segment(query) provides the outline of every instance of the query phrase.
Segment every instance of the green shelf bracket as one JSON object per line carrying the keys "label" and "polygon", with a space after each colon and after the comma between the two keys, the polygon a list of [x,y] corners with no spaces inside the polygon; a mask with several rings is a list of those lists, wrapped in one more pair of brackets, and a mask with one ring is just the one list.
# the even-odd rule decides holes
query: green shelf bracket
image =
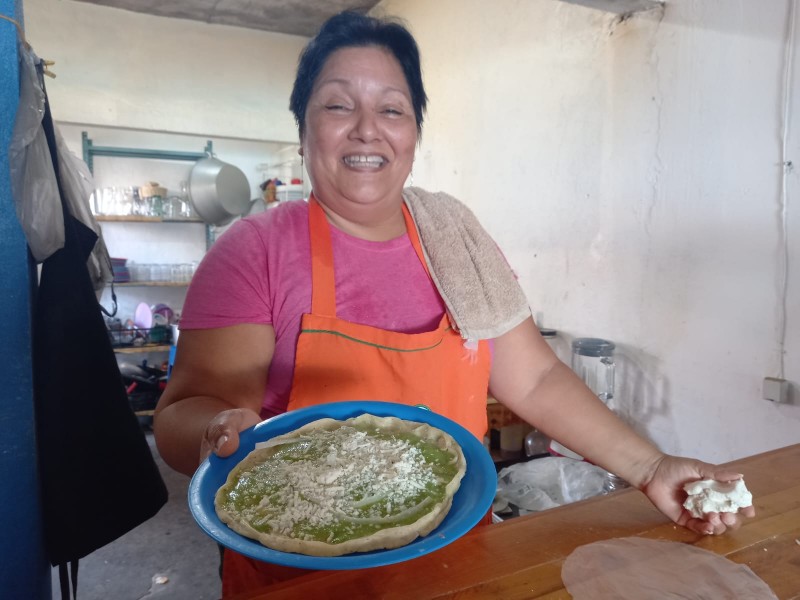
{"label": "green shelf bracket", "polygon": [[[203,152],[174,151],[132,148],[100,146],[95,146],[86,131],[82,131],[82,141],[83,159],[93,175],[94,156],[166,160],[195,162],[213,154],[213,142],[209,139]],[[206,223],[206,250],[210,249],[215,240],[215,233]]]}
{"label": "green shelf bracket", "polygon": [[102,146],[95,146],[84,130],[82,137],[83,158],[89,169],[93,173],[94,156],[169,160],[194,162],[213,154],[213,142],[209,139],[203,152],[174,151]]}

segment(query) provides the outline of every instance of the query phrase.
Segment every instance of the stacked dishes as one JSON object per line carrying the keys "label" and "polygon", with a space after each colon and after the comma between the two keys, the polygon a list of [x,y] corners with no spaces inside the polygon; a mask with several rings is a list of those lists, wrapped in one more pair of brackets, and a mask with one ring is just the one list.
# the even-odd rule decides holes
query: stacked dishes
{"label": "stacked dishes", "polygon": [[131,281],[131,274],[127,266],[127,259],[123,258],[110,258],[113,274],[113,281],[116,283],[125,283]]}

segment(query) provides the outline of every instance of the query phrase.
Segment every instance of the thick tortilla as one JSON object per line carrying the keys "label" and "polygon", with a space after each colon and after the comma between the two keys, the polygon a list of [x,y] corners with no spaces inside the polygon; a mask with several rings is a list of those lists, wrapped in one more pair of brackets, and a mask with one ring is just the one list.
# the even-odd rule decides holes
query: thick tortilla
{"label": "thick tortilla", "polygon": [[[348,420],[320,419],[286,434],[273,438],[253,451],[233,469],[215,497],[215,507],[220,519],[235,531],[272,549],[315,556],[337,556],[358,552],[401,547],[434,530],[446,516],[466,470],[466,462],[461,448],[450,435],[427,424],[366,414]],[[381,518],[407,520],[419,516],[412,522],[371,524],[364,526],[379,528],[362,536],[334,542],[316,539],[297,531],[298,522],[305,521],[309,505],[308,496],[320,507],[319,513],[335,512],[338,522],[333,527],[346,527],[352,520],[364,522],[364,506],[388,505],[389,513]],[[246,509],[237,509],[234,500],[243,497],[238,483],[254,476],[263,479],[288,477],[290,481],[281,482],[279,494],[289,496],[288,490],[294,486],[294,498],[301,498],[296,506],[287,506],[281,516],[276,516],[270,498],[259,497],[272,516],[266,517],[251,514],[256,510],[251,499]],[[339,448],[331,454],[304,465],[292,458],[292,448],[317,443],[326,443],[330,436],[340,436],[351,441],[351,435],[357,436],[359,443],[376,445],[353,448]],[[403,512],[402,506],[392,509],[392,500],[399,502],[416,486],[418,500],[422,483],[435,485],[441,496],[437,501],[430,498]],[[359,485],[385,490],[380,501],[352,508],[370,498],[353,499],[353,489],[340,489],[357,472]],[[434,468],[420,454],[419,449],[427,444],[436,452],[446,451],[448,480],[434,476]],[[393,460],[380,462],[381,452],[392,452]],[[270,466],[261,468],[257,476],[253,473],[268,461]],[[367,434],[369,430],[378,431],[377,435]]]}

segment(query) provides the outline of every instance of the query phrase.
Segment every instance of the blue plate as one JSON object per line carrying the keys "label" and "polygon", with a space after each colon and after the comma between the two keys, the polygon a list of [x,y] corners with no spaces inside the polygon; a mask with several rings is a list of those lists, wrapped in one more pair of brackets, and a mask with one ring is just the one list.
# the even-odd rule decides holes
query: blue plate
{"label": "blue plate", "polygon": [[[497,485],[496,472],[492,459],[479,440],[463,427],[449,419],[425,409],[393,403],[374,401],[347,401],[316,406],[289,412],[263,422],[241,433],[239,450],[226,459],[211,455],[197,470],[190,483],[188,494],[189,506],[195,520],[208,535],[224,546],[247,556],[261,561],[299,568],[341,570],[381,566],[409,560],[437,550],[465,534],[485,516],[492,505]],[[217,491],[225,482],[230,471],[254,449],[255,444],[294,430],[312,421],[326,417],[341,420],[359,416],[365,412],[378,416],[392,416],[412,421],[427,423],[448,433],[460,444],[466,459],[467,468],[449,512],[439,527],[429,534],[399,548],[366,552],[334,557],[316,557],[273,550],[235,532],[219,519],[214,508],[214,498]]]}

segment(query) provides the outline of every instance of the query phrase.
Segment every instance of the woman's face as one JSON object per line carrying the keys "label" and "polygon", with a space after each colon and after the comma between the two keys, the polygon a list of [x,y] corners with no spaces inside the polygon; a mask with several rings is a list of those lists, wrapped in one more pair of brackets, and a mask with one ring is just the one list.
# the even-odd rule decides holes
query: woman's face
{"label": "woman's face", "polygon": [[389,51],[378,46],[339,49],[331,54],[314,84],[307,108],[302,144],[306,167],[316,195],[332,210],[344,215],[375,205],[395,206],[400,200],[403,186],[411,170],[417,141],[417,128],[410,92],[400,64]]}

